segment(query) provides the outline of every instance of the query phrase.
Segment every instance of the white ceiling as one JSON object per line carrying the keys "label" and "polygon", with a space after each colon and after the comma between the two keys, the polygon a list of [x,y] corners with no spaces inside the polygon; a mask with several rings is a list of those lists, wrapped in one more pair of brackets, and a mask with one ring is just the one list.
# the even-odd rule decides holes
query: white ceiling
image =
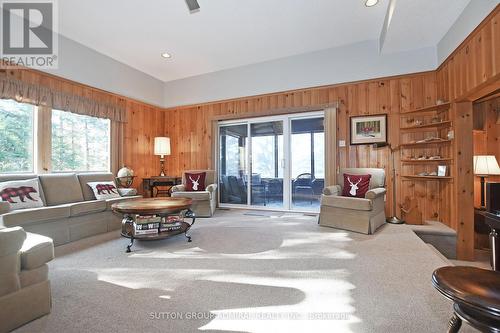
{"label": "white ceiling", "polygon": [[396,3],[394,13],[390,22],[382,49],[384,53],[412,50],[418,48],[436,46],[471,0],[397,0]]}
{"label": "white ceiling", "polygon": [[[390,0],[381,0],[375,7],[367,8],[362,0],[199,0],[201,11],[190,15],[184,0],[59,0],[59,31],[63,35],[110,57],[164,81],[168,81],[310,52],[368,40],[379,40]],[[470,0],[397,0],[396,8],[388,29],[382,49],[383,53],[415,49],[436,45],[456,19]],[[166,60],[159,55],[164,52],[170,52],[173,58]]]}

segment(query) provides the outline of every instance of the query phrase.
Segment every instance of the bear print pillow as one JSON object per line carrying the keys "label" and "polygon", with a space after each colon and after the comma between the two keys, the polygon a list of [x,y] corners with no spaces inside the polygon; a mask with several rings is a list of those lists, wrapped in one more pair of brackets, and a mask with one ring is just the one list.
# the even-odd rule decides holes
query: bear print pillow
{"label": "bear print pillow", "polygon": [[0,184],[0,196],[2,201],[10,202],[11,210],[13,210],[42,207],[44,206],[43,202],[40,196],[39,187],[39,182],[37,178],[33,179],[2,182]]}
{"label": "bear print pillow", "polygon": [[114,182],[112,181],[103,181],[99,182],[90,182],[86,184],[92,189],[97,200],[104,199],[118,198],[120,196]]}

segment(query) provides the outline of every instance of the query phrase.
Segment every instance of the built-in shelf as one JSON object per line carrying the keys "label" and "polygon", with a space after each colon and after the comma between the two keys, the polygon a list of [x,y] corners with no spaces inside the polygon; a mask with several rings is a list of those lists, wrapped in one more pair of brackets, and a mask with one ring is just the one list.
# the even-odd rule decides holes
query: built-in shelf
{"label": "built-in shelf", "polygon": [[404,175],[401,177],[414,179],[431,180],[449,180],[453,179],[453,177],[447,176],[427,176],[409,175]]}
{"label": "built-in shelf", "polygon": [[420,160],[416,159],[402,159],[401,162],[406,163],[416,163],[414,164],[423,163],[431,163],[448,162],[453,160],[450,158],[441,158],[439,159],[424,159]]}
{"label": "built-in shelf", "polygon": [[414,147],[430,145],[441,144],[447,144],[451,143],[451,140],[436,140],[432,141],[420,142],[408,143],[404,143],[399,146],[403,147]]}
{"label": "built-in shelf", "polygon": [[414,126],[404,127],[399,130],[403,131],[418,131],[424,129],[442,128],[451,127],[452,122],[450,121],[443,121],[441,122],[431,123],[427,124]]}
{"label": "built-in shelf", "polygon": [[401,115],[413,114],[422,113],[435,112],[438,110],[445,109],[449,108],[450,104],[451,103],[447,102],[445,103],[439,104],[422,108],[420,108],[408,111],[409,112],[402,112]]}

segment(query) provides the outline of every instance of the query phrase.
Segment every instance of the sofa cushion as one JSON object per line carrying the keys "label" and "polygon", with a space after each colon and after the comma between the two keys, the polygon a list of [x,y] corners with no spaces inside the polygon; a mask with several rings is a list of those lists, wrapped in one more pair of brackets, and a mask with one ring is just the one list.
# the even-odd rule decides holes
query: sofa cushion
{"label": "sofa cushion", "polygon": [[21,265],[22,269],[31,270],[39,267],[50,261],[54,258],[54,245],[52,239],[48,237],[37,234],[31,233],[27,233],[27,237],[21,249]]}
{"label": "sofa cushion", "polygon": [[91,200],[95,200],[96,198],[93,191],[86,183],[93,182],[97,182],[110,181],[114,182],[114,175],[111,173],[82,173],[78,174],[78,178],[83,195],[85,201]]}
{"label": "sofa cushion", "polygon": [[94,194],[95,198],[99,200],[103,199],[107,199],[116,198],[120,197],[120,194],[119,194],[115,184],[113,181],[102,181],[98,182],[91,182],[87,183],[87,186],[91,188]]}
{"label": "sofa cushion", "polygon": [[174,192],[170,195],[173,197],[188,198],[201,201],[202,200],[210,200],[211,198],[211,193],[207,191],[200,191],[196,192]]}
{"label": "sofa cushion", "polygon": [[111,208],[112,204],[120,202],[129,200],[138,199],[142,198],[142,196],[130,196],[126,197],[122,197],[109,199],[106,200],[107,206],[107,210],[111,210]]}
{"label": "sofa cushion", "polygon": [[23,209],[30,208],[43,207],[44,205],[40,194],[38,177],[33,179],[19,180],[0,183],[0,198],[2,201],[9,202],[11,206],[11,210]]}
{"label": "sofa cushion", "polygon": [[371,211],[373,208],[372,200],[368,199],[338,196],[330,196],[322,195],[321,200],[321,205],[347,209],[367,211]]}
{"label": "sofa cushion", "polygon": [[52,206],[69,203],[84,201],[81,186],[76,174],[51,174],[49,175],[40,175],[39,178],[44,191],[45,201],[47,206]]}
{"label": "sofa cushion", "polygon": [[90,214],[105,211],[107,206],[105,200],[93,200],[91,201],[86,201],[70,204],[69,203],[70,211],[70,216],[74,217],[75,216]]}
{"label": "sofa cushion", "polygon": [[26,232],[20,227],[13,227],[11,228],[6,228],[0,229],[0,255],[2,256],[18,252],[22,246],[22,245],[26,238]]}
{"label": "sofa cushion", "polygon": [[14,211],[1,215],[0,216],[0,220],[6,228],[7,227],[22,226],[22,225],[51,220],[60,219],[66,218],[70,216],[70,207],[66,205],[62,206],[33,208]]}

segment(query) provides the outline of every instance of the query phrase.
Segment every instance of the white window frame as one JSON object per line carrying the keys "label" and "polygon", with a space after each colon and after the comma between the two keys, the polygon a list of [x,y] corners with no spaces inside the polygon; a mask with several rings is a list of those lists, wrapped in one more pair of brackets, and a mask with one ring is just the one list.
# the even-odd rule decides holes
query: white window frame
{"label": "white window frame", "polygon": [[[284,150],[283,191],[283,207],[279,208],[253,205],[251,203],[251,191],[247,189],[247,204],[239,204],[221,203],[221,191],[218,191],[218,205],[222,208],[233,208],[240,209],[294,212],[307,213],[305,214],[318,213],[314,210],[301,210],[293,207],[292,201],[291,184],[291,162],[292,148],[290,143],[291,125],[292,120],[302,119],[319,118],[325,117],[325,110],[320,111],[306,112],[279,115],[229,120],[222,120],[217,123],[217,128],[215,144],[215,168],[218,180],[219,177],[220,150],[219,138],[220,140],[220,128],[225,126],[238,125],[247,125],[247,140],[246,158],[247,184],[251,183],[251,158],[252,154],[251,147],[251,125],[257,123],[277,121],[283,121]],[[326,158],[326,151],[323,157]]]}

